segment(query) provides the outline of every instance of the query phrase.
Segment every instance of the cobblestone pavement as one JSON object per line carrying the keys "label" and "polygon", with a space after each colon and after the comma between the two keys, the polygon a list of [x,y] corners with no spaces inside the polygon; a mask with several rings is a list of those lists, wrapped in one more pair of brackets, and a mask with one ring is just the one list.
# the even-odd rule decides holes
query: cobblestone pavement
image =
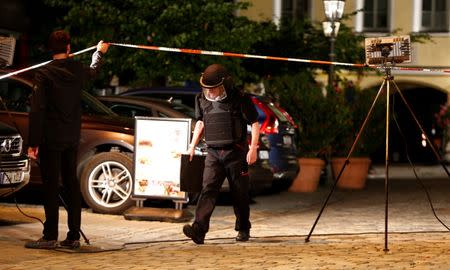
{"label": "cobblestone pavement", "polygon": [[[83,211],[82,230],[92,242],[90,246],[84,245],[78,253],[64,251],[30,250],[23,247],[25,241],[40,237],[42,226],[39,222],[27,218],[20,214],[13,204],[0,203],[0,269],[237,269],[450,269],[450,233],[434,217],[424,192],[416,180],[391,180],[389,186],[389,216],[387,240],[389,251],[384,252],[385,238],[385,205],[384,180],[370,179],[365,189],[357,191],[336,190],[318,223],[308,243],[304,242],[329,191],[330,186],[323,186],[315,193],[294,193],[284,192],[256,197],[251,207],[252,237],[249,242],[237,243],[234,239],[234,216],[230,205],[219,205],[213,214],[210,231],[207,235],[204,245],[197,245],[187,240],[182,233],[183,223],[169,222],[125,220],[122,216],[104,215]],[[423,181],[428,188],[438,217],[446,224],[450,224],[450,179],[427,179]],[[43,207],[23,205],[23,210],[28,214],[43,218]],[[61,215],[60,235],[66,235],[65,212],[62,208]],[[195,207],[189,206],[189,210],[193,212]]]}

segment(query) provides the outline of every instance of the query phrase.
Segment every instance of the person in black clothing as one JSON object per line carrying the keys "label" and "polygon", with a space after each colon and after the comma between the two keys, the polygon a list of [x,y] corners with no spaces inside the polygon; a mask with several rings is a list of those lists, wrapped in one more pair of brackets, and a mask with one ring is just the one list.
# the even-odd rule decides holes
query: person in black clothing
{"label": "person in black clothing", "polygon": [[[226,177],[229,182],[234,211],[236,218],[235,229],[238,233],[236,241],[249,241],[251,227],[250,218],[250,209],[248,165],[252,164],[256,161],[259,136],[259,124],[257,120],[257,112],[249,96],[236,89],[233,84],[232,79],[224,67],[218,64],[214,64],[207,67],[199,80],[203,91],[196,96],[196,123],[191,144],[189,146],[188,152],[192,159],[195,147],[204,133],[207,149],[203,179],[203,184],[196,208],[195,219],[192,225],[186,224],[183,228],[183,233],[197,244],[203,244],[205,236],[209,229],[209,224],[220,189]],[[249,147],[247,140],[247,125],[251,125],[251,142]]]}
{"label": "person in black clothing", "polygon": [[36,248],[51,249],[57,247],[58,232],[59,206],[58,196],[61,176],[63,186],[65,190],[68,215],[68,225],[69,229],[66,239],[60,242],[61,247],[76,248],[80,246],[81,201],[81,193],[76,171],[78,146],[80,138],[81,124],[81,92],[87,81],[95,75],[99,69],[103,55],[108,49],[109,45],[101,40],[97,46],[97,50],[93,53],[90,67],[86,66],[81,63],[70,58],[70,36],[66,31],[58,30],[50,35],[48,45],[54,60],[36,72],[34,79],[34,90],[31,100],[31,110],[29,114],[29,143],[28,154],[30,158],[39,161],[45,192],[44,206],[46,219],[44,224],[43,237],[36,241],[29,241],[24,246],[28,248]]}

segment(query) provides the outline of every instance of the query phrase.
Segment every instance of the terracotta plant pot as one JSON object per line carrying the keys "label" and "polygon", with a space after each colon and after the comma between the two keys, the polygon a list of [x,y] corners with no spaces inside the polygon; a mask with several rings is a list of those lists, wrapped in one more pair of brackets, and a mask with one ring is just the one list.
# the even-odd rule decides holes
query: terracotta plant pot
{"label": "terracotta plant pot", "polygon": [[[352,157],[349,159],[350,163],[346,167],[337,184],[337,187],[344,189],[360,189],[364,188],[368,174],[369,169],[371,162],[370,158],[366,157]],[[335,180],[345,162],[346,158],[332,158],[331,161],[332,170]]]}
{"label": "terracotta plant pot", "polygon": [[325,163],[322,159],[316,158],[298,158],[299,168],[299,172],[293,182],[288,191],[293,192],[312,192],[316,190],[320,179],[320,175]]}

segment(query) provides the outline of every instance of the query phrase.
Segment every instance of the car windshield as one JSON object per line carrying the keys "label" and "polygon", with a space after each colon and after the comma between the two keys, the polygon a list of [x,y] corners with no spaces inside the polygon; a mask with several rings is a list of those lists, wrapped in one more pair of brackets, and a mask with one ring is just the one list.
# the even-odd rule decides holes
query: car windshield
{"label": "car windshield", "polygon": [[100,101],[96,98],[87,92],[86,91],[82,91],[82,106],[83,114],[96,115],[117,115]]}
{"label": "car windshield", "polygon": [[[21,77],[17,77],[13,78],[8,78],[0,81],[0,96],[9,110],[17,112],[30,112],[30,107],[29,100],[33,91],[32,82],[26,79],[22,79]],[[82,91],[81,100],[82,98],[82,108],[83,114],[94,115],[117,115],[97,99],[86,91]],[[3,106],[0,106],[0,110],[4,110]]]}
{"label": "car windshield", "polygon": [[192,107],[186,106],[186,105],[174,102],[171,102],[169,103],[171,108],[179,112],[183,113],[192,118],[195,118],[195,111]]}
{"label": "car windshield", "polygon": [[283,122],[287,122],[289,121],[286,117],[276,106],[276,105],[271,102],[266,102],[267,105],[273,112],[277,117],[279,121]]}

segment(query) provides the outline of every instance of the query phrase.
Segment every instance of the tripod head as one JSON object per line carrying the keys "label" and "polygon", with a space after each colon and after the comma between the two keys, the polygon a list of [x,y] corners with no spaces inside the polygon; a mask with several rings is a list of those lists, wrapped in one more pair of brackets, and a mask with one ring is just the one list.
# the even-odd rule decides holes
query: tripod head
{"label": "tripod head", "polygon": [[381,47],[381,55],[386,59],[388,58],[393,48],[393,44],[389,43],[390,44],[383,44]]}
{"label": "tripod head", "polygon": [[386,74],[390,76],[391,67],[399,63],[407,62],[411,62],[411,52],[410,37],[405,35],[405,36],[380,37],[378,38],[365,38],[365,45],[366,65],[378,65],[380,69],[384,70]]}

